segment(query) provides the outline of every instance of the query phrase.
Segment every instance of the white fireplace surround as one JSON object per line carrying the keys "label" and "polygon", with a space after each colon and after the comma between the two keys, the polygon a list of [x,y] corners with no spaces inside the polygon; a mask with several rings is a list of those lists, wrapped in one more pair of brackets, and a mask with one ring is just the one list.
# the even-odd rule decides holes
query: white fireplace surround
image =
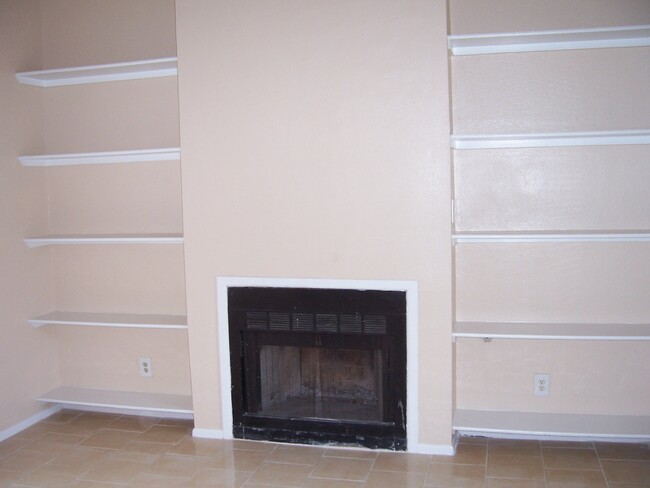
{"label": "white fireplace surround", "polygon": [[208,429],[194,429],[193,436],[199,437],[233,439],[233,416],[232,411],[228,311],[228,288],[233,287],[257,287],[302,288],[372,290],[387,291],[406,291],[407,361],[407,435],[408,451],[432,454],[453,455],[453,447],[445,446],[423,445],[419,443],[418,356],[418,287],[416,281],[374,280],[318,279],[239,277],[229,277],[223,276],[216,279],[217,297],[217,312],[221,390],[222,420],[223,428],[221,432]]}

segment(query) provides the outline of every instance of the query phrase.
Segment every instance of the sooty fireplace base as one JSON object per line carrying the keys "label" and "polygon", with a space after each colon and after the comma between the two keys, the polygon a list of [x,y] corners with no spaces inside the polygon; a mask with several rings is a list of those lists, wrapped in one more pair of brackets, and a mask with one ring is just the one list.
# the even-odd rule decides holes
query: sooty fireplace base
{"label": "sooty fireplace base", "polygon": [[230,287],[228,291],[228,307],[232,386],[233,436],[239,438],[301,443],[352,445],[399,450],[406,450],[406,293],[396,291],[245,287]]}

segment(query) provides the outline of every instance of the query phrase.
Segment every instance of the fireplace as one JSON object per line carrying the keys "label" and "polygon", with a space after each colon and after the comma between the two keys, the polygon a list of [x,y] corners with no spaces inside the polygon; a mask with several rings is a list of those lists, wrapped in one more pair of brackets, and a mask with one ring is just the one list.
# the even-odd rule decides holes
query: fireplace
{"label": "fireplace", "polygon": [[237,438],[320,444],[338,444],[402,450],[406,450],[406,293],[401,291],[301,288],[243,287],[228,287],[228,319],[229,329],[233,436]]}

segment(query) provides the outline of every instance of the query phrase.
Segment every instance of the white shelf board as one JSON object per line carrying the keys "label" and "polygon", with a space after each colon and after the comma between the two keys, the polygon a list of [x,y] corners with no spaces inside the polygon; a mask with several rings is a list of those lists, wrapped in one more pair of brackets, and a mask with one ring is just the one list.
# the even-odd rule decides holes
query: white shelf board
{"label": "white shelf board", "polygon": [[177,76],[177,57],[169,57],[148,60],[77,67],[54,69],[17,73],[16,78],[20,83],[30,85],[47,88],[52,87],[83,84],[162,77]]}
{"label": "white shelf board", "polygon": [[135,150],[81,153],[20,156],[19,160],[23,166],[34,166],[43,167],[76,165],[100,164],[123,163],[132,163],[154,161],[180,161],[180,148],[176,147],[170,148],[159,148]]}
{"label": "white shelf board", "polygon": [[635,130],[597,131],[552,133],[499,134],[473,135],[451,135],[451,148],[458,150],[485,149],[533,148],[548,147],[594,146],[609,145],[641,145],[650,144],[650,130],[646,129]]}
{"label": "white shelf board", "polygon": [[28,247],[32,248],[50,245],[91,244],[183,244],[183,236],[180,234],[144,234],[140,235],[128,234],[107,234],[103,235],[54,235],[33,237],[24,239]]}
{"label": "white shelf board", "polygon": [[180,414],[191,414],[193,409],[191,396],[187,395],[133,392],[86,388],[61,386],[39,397],[39,401],[64,405],[110,408]]}
{"label": "white shelf board", "polygon": [[472,35],[449,35],[448,40],[448,47],[453,55],[473,55],[524,52],[605,48],[636,47],[650,46],[650,25],[635,26],[583,29],[539,31],[534,32],[496,33]]}
{"label": "white shelf board", "polygon": [[490,322],[456,322],[453,327],[452,336],[453,340],[460,338],[505,339],[572,340],[643,341],[650,341],[650,324],[608,324],[540,323],[508,322],[504,323]]}
{"label": "white shelf board", "polygon": [[135,328],[170,329],[187,329],[187,320],[185,315],[139,314],[111,313],[92,313],[55,311],[47,314],[29,319],[30,324],[35,327],[40,327],[46,325],[64,325],[98,327]]}
{"label": "white shelf board", "polygon": [[495,436],[504,435],[535,436],[546,436],[563,437],[642,440],[650,440],[650,416],[644,416],[569,414],[514,412],[457,409],[454,414],[453,421],[453,428],[458,434]]}
{"label": "white shelf board", "polygon": [[650,232],[539,232],[487,232],[483,233],[475,232],[459,232],[452,234],[452,239],[455,244],[490,243],[553,243],[564,242],[568,243],[585,242],[646,242],[650,241]]}

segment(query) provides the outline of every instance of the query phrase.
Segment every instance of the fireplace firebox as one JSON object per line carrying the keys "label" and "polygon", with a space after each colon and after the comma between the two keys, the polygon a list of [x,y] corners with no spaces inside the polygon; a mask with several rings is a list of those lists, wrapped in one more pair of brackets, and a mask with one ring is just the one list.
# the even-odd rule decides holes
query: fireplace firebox
{"label": "fireplace firebox", "polygon": [[228,291],[228,309],[231,365],[233,420],[233,437],[297,443],[350,445],[399,450],[406,450],[406,293],[399,291],[253,287],[230,287]]}

